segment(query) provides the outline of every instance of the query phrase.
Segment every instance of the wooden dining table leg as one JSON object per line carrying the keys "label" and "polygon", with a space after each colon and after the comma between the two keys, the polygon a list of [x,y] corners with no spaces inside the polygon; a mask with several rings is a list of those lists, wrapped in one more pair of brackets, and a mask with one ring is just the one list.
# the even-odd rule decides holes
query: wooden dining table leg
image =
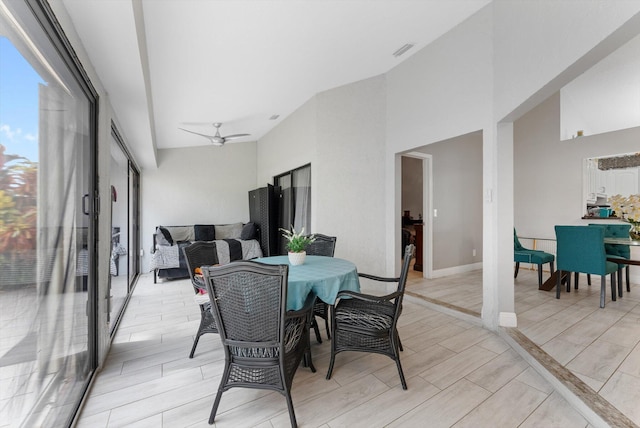
{"label": "wooden dining table leg", "polygon": [[618,295],[619,297],[623,297],[623,289],[622,272],[623,268],[621,268],[617,270],[617,279],[618,285],[617,283],[618,291]]}
{"label": "wooden dining table leg", "polygon": [[630,266],[628,265],[627,264],[625,268],[626,276],[626,286],[627,292],[630,292]]}

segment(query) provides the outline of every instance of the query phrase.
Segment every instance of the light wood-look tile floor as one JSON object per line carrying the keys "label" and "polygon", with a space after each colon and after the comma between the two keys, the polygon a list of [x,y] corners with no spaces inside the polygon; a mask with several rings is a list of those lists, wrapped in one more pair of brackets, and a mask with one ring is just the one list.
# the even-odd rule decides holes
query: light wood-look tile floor
{"label": "light wood-look tile floor", "polygon": [[[579,290],[572,289],[570,293],[562,292],[560,299],[555,299],[555,289],[550,292],[538,290],[536,271],[521,269],[515,284],[515,306],[519,330],[534,343],[637,425],[640,425],[640,287],[632,282],[630,294],[624,290],[623,296],[614,303],[611,299],[610,287],[607,281],[607,297],[605,308],[599,308],[600,276],[594,276],[591,287],[587,285],[586,276],[581,276]],[[482,270],[430,280],[422,279],[421,273],[412,271],[407,288],[408,292],[423,296],[432,302],[437,302],[449,307],[459,307],[463,311],[479,316],[482,306]]]}
{"label": "light wood-look tile floor", "polygon": [[[312,335],[312,350],[316,374],[301,366],[294,380],[292,395],[298,423],[301,427],[562,427],[588,427],[588,422],[572,407],[498,335],[469,322],[423,305],[419,299],[407,297],[399,328],[404,348],[401,358],[409,389],[402,391],[395,364],[389,358],[378,355],[346,352],[338,355],[332,380],[325,379],[329,356],[329,342],[317,344]],[[97,376],[81,414],[77,427],[206,427],[222,371],[224,357],[217,334],[209,334],[202,337],[194,358],[189,360],[188,355],[200,317],[188,279],[153,284],[151,275],[143,275],[136,287],[103,368]],[[215,427],[288,427],[289,419],[284,397],[278,393],[235,388],[223,394]],[[470,279],[456,279],[456,287],[472,284],[458,295],[471,306],[481,294],[481,282],[474,272]],[[607,385],[605,361],[601,361],[590,377]],[[608,343],[592,349],[596,355],[603,356],[616,352]],[[411,288],[415,290],[432,282],[413,277]],[[621,376],[610,389],[612,393],[629,379]],[[574,364],[582,370],[589,370],[589,362],[578,360]],[[638,370],[637,348],[635,366],[629,361],[629,371]],[[574,341],[577,335],[567,335],[564,339]],[[568,307],[569,299],[563,299],[561,304]],[[584,303],[585,317],[591,316]]]}

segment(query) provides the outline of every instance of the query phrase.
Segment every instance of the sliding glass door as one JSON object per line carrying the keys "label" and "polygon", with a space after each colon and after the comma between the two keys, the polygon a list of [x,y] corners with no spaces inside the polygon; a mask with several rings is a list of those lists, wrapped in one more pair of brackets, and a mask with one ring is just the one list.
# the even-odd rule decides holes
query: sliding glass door
{"label": "sliding glass door", "polygon": [[[278,228],[290,229],[292,226],[297,232],[303,229],[307,234],[311,234],[311,165],[306,165],[274,177],[275,194],[278,202]],[[280,233],[278,254],[286,254],[286,240]]]}
{"label": "sliding glass door", "polygon": [[0,419],[2,426],[66,426],[70,424],[96,364],[95,315],[95,227],[97,216],[94,202],[97,196],[94,176],[96,168],[95,141],[96,93],[82,75],[55,26],[46,4],[35,1],[0,0],[0,336],[0,381],[2,393]]}
{"label": "sliding glass door", "polygon": [[111,161],[110,181],[111,189],[110,201],[111,231],[110,288],[110,309],[109,313],[110,329],[113,334],[139,272],[138,238],[139,229],[138,224],[139,174],[137,169],[131,160],[123,141],[114,124],[112,124],[112,135],[110,147]]}

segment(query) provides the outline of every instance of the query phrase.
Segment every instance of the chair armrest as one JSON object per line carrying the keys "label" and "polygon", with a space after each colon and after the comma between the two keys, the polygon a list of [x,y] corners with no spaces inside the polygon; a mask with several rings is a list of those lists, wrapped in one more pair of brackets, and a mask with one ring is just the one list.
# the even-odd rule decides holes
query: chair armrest
{"label": "chair armrest", "polygon": [[347,290],[343,290],[338,293],[336,297],[336,300],[343,297],[347,297],[365,301],[375,303],[379,303],[392,300],[400,296],[402,294],[397,291],[387,295],[382,296],[378,296],[355,292]]}
{"label": "chair armrest", "polygon": [[399,277],[395,278],[381,277],[363,273],[358,273],[358,276],[361,277],[377,281],[388,282],[399,282],[400,278]]}

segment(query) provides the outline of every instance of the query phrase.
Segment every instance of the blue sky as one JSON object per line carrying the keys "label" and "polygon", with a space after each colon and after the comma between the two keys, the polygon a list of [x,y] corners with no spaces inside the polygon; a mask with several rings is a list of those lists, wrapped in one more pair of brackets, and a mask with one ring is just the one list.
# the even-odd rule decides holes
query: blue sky
{"label": "blue sky", "polygon": [[0,36],[0,143],[6,147],[5,154],[18,154],[36,162],[38,161],[38,85],[44,82],[6,37]]}

